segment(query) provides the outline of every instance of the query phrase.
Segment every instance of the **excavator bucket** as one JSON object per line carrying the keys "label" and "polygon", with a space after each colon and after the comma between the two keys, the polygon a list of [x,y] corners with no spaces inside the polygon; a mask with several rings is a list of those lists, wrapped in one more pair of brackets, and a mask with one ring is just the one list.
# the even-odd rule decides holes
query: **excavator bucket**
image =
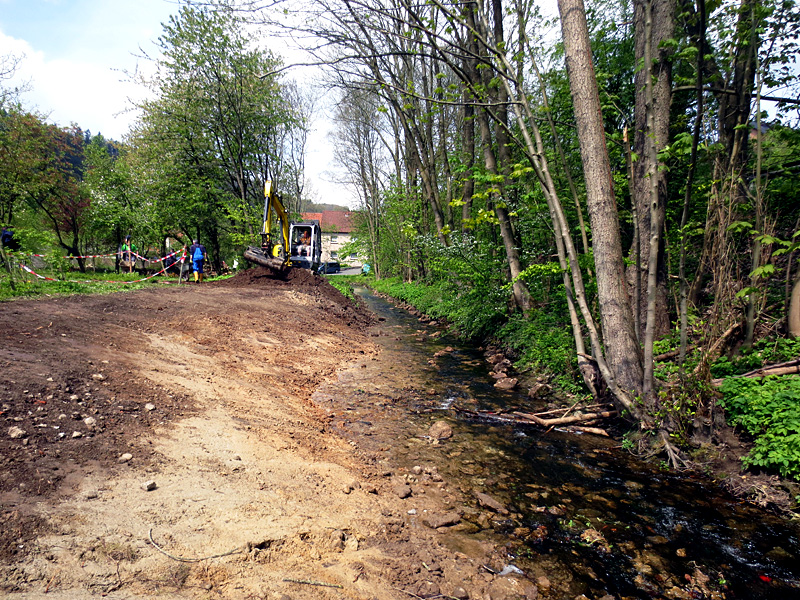
{"label": "excavator bucket", "polygon": [[271,257],[266,254],[263,249],[252,246],[249,246],[244,253],[244,258],[250,262],[273,270],[282,274],[286,269],[286,265],[283,259],[279,257]]}

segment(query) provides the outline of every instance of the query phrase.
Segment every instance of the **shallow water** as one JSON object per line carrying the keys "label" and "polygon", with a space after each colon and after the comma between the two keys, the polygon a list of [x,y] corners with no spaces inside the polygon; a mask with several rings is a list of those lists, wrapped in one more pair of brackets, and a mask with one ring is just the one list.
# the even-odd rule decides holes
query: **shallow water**
{"label": "shallow water", "polygon": [[[485,511],[464,514],[475,521],[474,535],[507,546],[512,565],[534,578],[545,574],[553,585],[548,597],[571,599],[582,593],[591,598],[675,598],[800,599],[800,527],[734,499],[709,480],[659,471],[656,465],[637,461],[609,439],[495,422],[461,418],[454,407],[488,411],[524,402],[522,395],[496,391],[480,350],[459,345],[438,327],[429,325],[360,288],[357,292],[383,320],[376,342],[383,348],[379,357],[350,379],[345,377],[329,392],[332,405],[345,403],[350,422],[348,431],[385,452],[393,463],[410,465],[425,461],[436,462],[441,476],[463,488],[490,494],[508,506],[511,514],[486,520]],[[437,448],[419,441],[419,433],[439,418],[447,420],[456,432],[452,440]],[[378,432],[373,421],[383,424]]]}

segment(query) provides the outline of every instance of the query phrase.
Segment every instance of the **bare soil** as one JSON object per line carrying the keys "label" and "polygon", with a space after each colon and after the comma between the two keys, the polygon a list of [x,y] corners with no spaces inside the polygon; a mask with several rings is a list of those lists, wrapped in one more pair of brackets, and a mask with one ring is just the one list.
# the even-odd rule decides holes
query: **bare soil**
{"label": "bare soil", "polygon": [[[441,530],[412,526],[388,464],[380,467],[338,430],[331,414],[313,398],[320,386],[364,366],[378,351],[370,339],[371,314],[353,304],[315,274],[297,269],[281,280],[262,269],[250,269],[225,282],[163,286],[136,292],[9,302],[0,306],[0,418],[0,590],[5,598],[249,598],[280,599],[458,597],[484,598],[495,585],[492,598],[511,597],[515,585],[527,586],[522,597],[536,596],[530,582],[502,581],[483,568],[496,550],[489,545],[471,541],[458,548]],[[449,507],[438,502],[449,484],[433,477],[425,507],[430,514],[445,513]]]}

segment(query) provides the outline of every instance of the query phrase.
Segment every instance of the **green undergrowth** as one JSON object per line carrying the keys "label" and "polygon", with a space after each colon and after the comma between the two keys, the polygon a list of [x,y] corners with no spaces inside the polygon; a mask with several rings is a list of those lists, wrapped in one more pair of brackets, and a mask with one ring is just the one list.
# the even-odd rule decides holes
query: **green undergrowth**
{"label": "green undergrowth", "polygon": [[519,353],[518,368],[531,368],[551,378],[552,383],[556,388],[572,393],[580,393],[584,391],[580,374],[571,330],[553,314],[542,310],[532,310],[528,316],[514,315],[496,334],[496,338]]}
{"label": "green undergrowth", "polygon": [[463,339],[470,341],[480,340],[490,336],[505,322],[507,310],[506,295],[502,290],[483,289],[459,285],[451,281],[443,280],[428,285],[415,282],[407,283],[398,278],[390,278],[377,280],[370,278],[367,283],[375,290],[412,305],[430,317],[447,321],[451,326],[453,331]]}
{"label": "green undergrowth", "polygon": [[139,282],[135,280],[142,279],[140,274],[92,273],[69,272],[64,274],[41,273],[48,277],[52,277],[55,281],[43,280],[29,275],[25,277],[15,276],[13,288],[7,272],[0,279],[0,301],[6,301],[18,298],[23,299],[82,294],[103,294],[147,288],[162,282],[157,278]]}
{"label": "green undergrowth", "polygon": [[745,378],[729,377],[722,384],[723,399],[722,404],[726,410],[729,423],[741,428],[753,437],[754,447],[743,460],[744,466],[776,471],[782,476],[800,480],[800,375],[785,375],[759,378]]}
{"label": "green undergrowth", "polygon": [[356,298],[353,291],[351,283],[355,281],[358,276],[336,276],[334,277],[326,277],[326,280],[346,297],[351,300],[355,301]]}
{"label": "green undergrowth", "polygon": [[499,289],[496,295],[471,293],[445,281],[432,285],[402,282],[399,278],[376,280],[370,277],[367,281],[369,286],[396,299],[410,304],[431,317],[449,322],[453,332],[466,341],[474,343],[481,343],[489,339],[498,344],[512,349],[518,356],[515,365],[518,370],[532,370],[549,377],[555,388],[572,393],[580,393],[584,391],[577,363],[571,331],[568,324],[561,321],[558,311],[543,309],[532,309],[527,317],[517,314],[509,317],[505,292]]}

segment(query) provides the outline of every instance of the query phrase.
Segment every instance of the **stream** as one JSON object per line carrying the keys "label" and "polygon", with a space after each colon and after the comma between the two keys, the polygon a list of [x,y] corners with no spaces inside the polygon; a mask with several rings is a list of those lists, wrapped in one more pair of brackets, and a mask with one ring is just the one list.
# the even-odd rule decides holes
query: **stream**
{"label": "stream", "polygon": [[[349,375],[345,374],[316,401],[334,403],[348,416],[347,435],[358,436],[359,444],[384,454],[388,462],[398,465],[435,464],[442,477],[469,495],[469,491],[488,493],[509,508],[507,516],[465,506],[462,532],[507,548],[511,565],[535,580],[543,574],[552,584],[547,598],[635,598],[800,599],[800,526],[732,497],[711,480],[662,470],[657,465],[638,461],[611,439],[463,417],[455,406],[473,410],[495,410],[525,403],[524,391],[504,392],[495,389],[482,351],[459,344],[442,327],[424,322],[361,288],[355,291],[382,320],[374,338],[382,353]],[[421,436],[437,420],[447,420],[454,432],[453,438],[435,446]]]}

